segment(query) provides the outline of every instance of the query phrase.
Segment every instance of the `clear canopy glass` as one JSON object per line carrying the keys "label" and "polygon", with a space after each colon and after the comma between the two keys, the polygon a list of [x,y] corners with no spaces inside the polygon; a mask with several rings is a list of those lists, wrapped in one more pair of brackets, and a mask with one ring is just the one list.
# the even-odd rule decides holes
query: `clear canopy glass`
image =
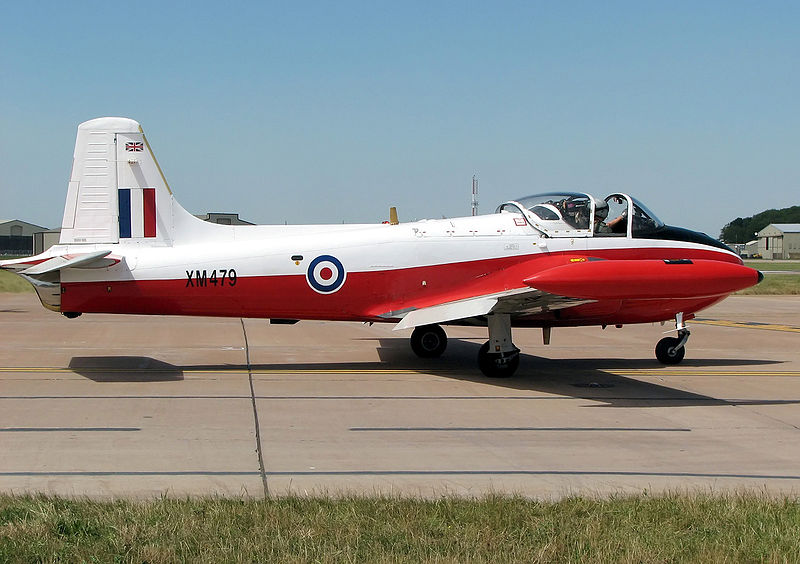
{"label": "clear canopy glass", "polygon": [[[522,213],[535,228],[549,234],[567,235],[570,231],[597,236],[642,236],[664,226],[663,222],[641,202],[625,194],[614,193],[599,201],[587,193],[573,192],[551,192],[527,196],[498,206],[497,212]],[[628,218],[633,218],[629,223]]]}
{"label": "clear canopy glass", "polygon": [[648,233],[664,227],[664,223],[651,211],[642,203],[634,197],[630,197],[633,203],[633,222],[632,220],[633,235]]}

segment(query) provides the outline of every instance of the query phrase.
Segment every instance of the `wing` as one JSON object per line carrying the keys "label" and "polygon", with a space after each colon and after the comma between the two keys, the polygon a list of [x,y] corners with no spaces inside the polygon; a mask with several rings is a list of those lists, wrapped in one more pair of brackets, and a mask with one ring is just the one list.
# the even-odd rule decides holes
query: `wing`
{"label": "wing", "polygon": [[428,307],[397,312],[390,312],[381,316],[388,318],[402,318],[393,330],[401,330],[429,324],[467,320],[494,313],[518,314],[539,312],[545,309],[553,310],[576,306],[594,301],[589,299],[578,299],[552,294],[533,288],[519,288],[435,305]]}

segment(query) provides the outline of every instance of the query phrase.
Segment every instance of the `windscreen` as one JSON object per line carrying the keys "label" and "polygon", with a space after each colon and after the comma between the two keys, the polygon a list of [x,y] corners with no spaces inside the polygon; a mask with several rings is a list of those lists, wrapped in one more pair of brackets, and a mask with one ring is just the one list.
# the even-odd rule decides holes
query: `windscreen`
{"label": "windscreen", "polygon": [[631,198],[633,203],[632,235],[635,237],[644,235],[657,230],[663,227],[664,223],[643,204],[635,198]]}

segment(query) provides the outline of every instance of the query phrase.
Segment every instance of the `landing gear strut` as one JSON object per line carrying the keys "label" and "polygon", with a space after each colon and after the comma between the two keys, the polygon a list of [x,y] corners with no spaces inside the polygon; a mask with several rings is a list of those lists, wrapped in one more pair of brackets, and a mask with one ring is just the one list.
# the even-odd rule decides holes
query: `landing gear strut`
{"label": "landing gear strut", "polygon": [[655,354],[657,359],[664,364],[677,364],[681,362],[686,354],[685,345],[690,335],[690,332],[683,322],[683,312],[676,314],[676,323],[677,337],[666,337],[661,339],[657,344],[655,348]]}
{"label": "landing gear strut", "polygon": [[438,325],[434,324],[416,327],[412,333],[410,341],[411,347],[415,354],[422,358],[434,358],[438,357],[443,353],[447,346],[447,337],[445,331]]}
{"label": "landing gear strut", "polygon": [[514,346],[511,337],[511,329],[510,314],[490,314],[488,318],[489,340],[480,347],[478,354],[478,365],[483,374],[491,378],[500,378],[513,376],[519,365],[519,349]]}

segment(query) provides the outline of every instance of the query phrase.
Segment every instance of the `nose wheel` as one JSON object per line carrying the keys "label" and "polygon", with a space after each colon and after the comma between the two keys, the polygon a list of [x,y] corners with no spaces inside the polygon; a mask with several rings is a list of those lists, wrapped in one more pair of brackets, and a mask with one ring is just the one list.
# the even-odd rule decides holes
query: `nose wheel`
{"label": "nose wheel", "polygon": [[657,359],[663,364],[678,364],[683,360],[686,350],[684,346],[678,346],[682,339],[675,337],[665,337],[658,342],[655,348],[655,354]]}
{"label": "nose wheel", "polygon": [[676,323],[677,337],[666,337],[661,339],[657,344],[655,348],[655,354],[657,359],[663,364],[671,365],[680,363],[684,358],[686,350],[685,346],[691,333],[683,322],[683,313],[676,314]]}

